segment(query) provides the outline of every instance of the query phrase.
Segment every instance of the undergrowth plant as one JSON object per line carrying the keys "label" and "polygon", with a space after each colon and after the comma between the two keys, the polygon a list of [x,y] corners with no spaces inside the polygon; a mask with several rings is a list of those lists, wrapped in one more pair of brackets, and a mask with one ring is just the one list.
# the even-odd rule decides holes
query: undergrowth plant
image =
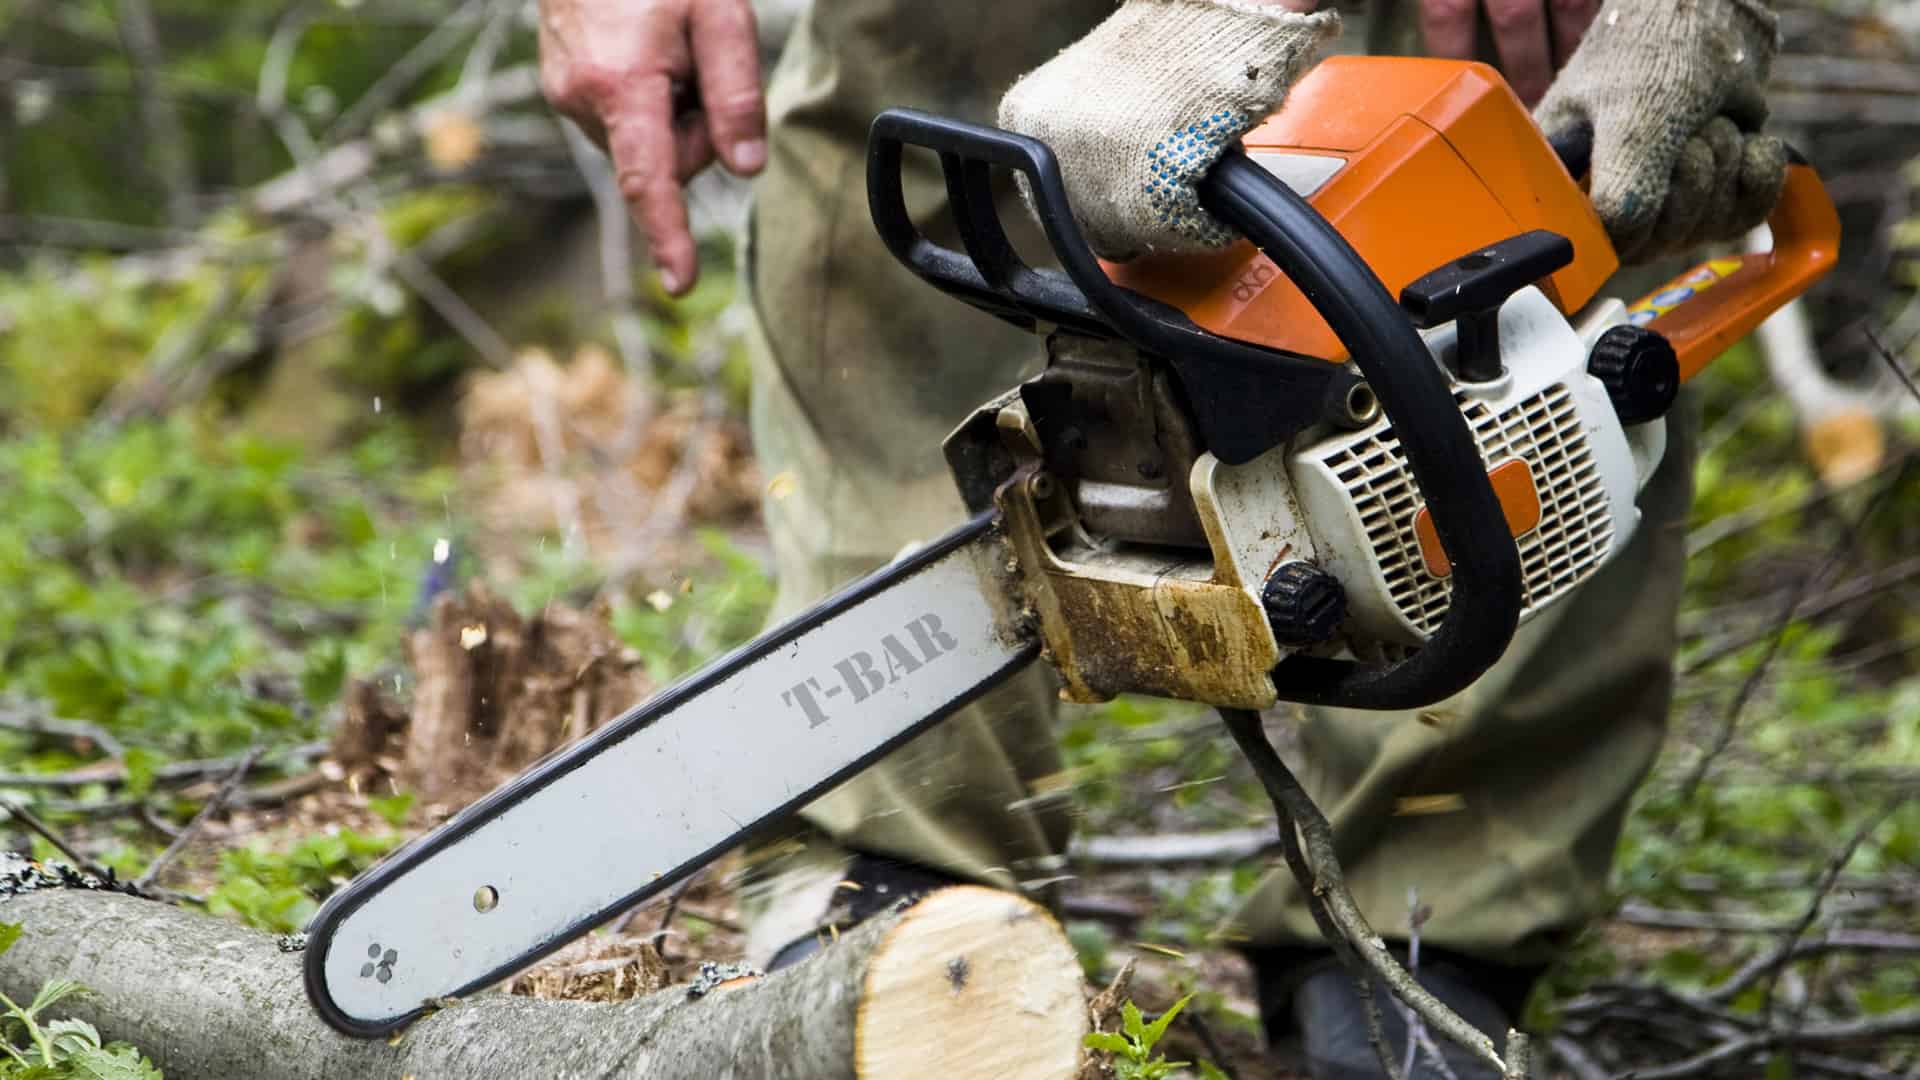
{"label": "undergrowth plant", "polygon": [[[105,1042],[93,1025],[74,1019],[47,1019],[47,1014],[57,1003],[85,993],[84,988],[71,980],[54,980],[47,982],[27,1005],[22,1005],[0,992],[0,1056],[0,1080],[163,1080],[163,1074],[135,1048],[123,1042]],[[0,922],[0,954],[4,954],[22,935],[22,926]]]}

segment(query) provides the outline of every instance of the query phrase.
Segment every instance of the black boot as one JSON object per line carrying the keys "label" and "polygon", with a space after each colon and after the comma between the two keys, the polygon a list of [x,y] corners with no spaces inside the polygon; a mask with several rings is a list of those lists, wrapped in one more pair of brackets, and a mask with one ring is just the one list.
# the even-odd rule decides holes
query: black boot
{"label": "black boot", "polygon": [[834,932],[844,932],[903,901],[912,901],[932,891],[963,883],[960,879],[921,865],[883,856],[855,853],[847,871],[842,886],[823,918],[819,929],[794,940],[778,950],[768,964],[769,972],[788,967],[817,953]]}
{"label": "black boot", "polygon": [[[1312,1080],[1373,1080],[1385,1076],[1369,1038],[1361,994],[1353,978],[1327,950],[1291,948],[1248,949],[1255,971],[1262,1016],[1271,1044],[1296,1048],[1301,1066]],[[1418,982],[1501,1047],[1532,986],[1543,969],[1502,967],[1423,947]],[[1405,1062],[1408,1027],[1400,1005],[1377,978],[1371,984],[1388,1046],[1396,1062]],[[1428,1036],[1459,1080],[1499,1080],[1499,1074],[1477,1056],[1429,1029]],[[1442,1074],[1428,1063],[1425,1049],[1418,1052],[1407,1080],[1434,1080]],[[1406,956],[1396,948],[1395,955],[1404,964]]]}

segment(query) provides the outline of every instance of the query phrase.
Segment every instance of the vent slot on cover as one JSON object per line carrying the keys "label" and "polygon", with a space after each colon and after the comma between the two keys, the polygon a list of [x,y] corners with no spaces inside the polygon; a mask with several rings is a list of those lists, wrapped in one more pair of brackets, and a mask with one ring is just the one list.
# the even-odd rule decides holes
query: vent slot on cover
{"label": "vent slot on cover", "polygon": [[[1497,416],[1481,402],[1456,392],[1456,398],[1489,469],[1516,458],[1527,461],[1541,499],[1541,525],[1516,541],[1522,563],[1523,619],[1588,576],[1608,553],[1614,534],[1607,494],[1571,393],[1564,384],[1555,384]],[[1393,603],[1417,631],[1429,636],[1442,622],[1450,602],[1451,581],[1427,573],[1415,533],[1415,517],[1423,506],[1395,435],[1389,427],[1327,458],[1326,464],[1348,493],[1361,518]]]}

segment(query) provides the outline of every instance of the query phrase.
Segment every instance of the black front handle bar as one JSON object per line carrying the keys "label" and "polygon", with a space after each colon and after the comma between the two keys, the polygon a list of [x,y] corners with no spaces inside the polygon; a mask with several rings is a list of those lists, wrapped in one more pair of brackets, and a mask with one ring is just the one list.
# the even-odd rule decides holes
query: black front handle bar
{"label": "black front handle bar", "polygon": [[[1173,365],[1211,451],[1228,463],[1242,463],[1340,409],[1355,377],[1342,365],[1267,349],[1208,333],[1175,309],[1112,283],[1089,248],[1070,209],[1057,159],[1046,145],[1028,137],[909,110],[883,112],[873,124],[869,153],[869,200],[876,227],[891,252],[918,275],[969,303],[1032,329],[1048,323],[1127,341]],[[1242,232],[1296,284],[1345,345],[1391,422],[1454,572],[1449,612],[1421,650],[1401,662],[1379,666],[1298,656],[1283,661],[1273,674],[1283,700],[1373,709],[1416,708],[1462,690],[1502,656],[1517,625],[1522,600],[1519,556],[1482,459],[1446,380],[1409,318],[1350,244],[1300,196],[1237,150],[1225,154],[1199,186],[1202,205]],[[964,254],[929,241],[908,212],[903,186],[903,149],[910,144],[938,153]],[[1020,259],[1000,222],[990,181],[995,168],[1020,174],[1061,271],[1032,268]]]}

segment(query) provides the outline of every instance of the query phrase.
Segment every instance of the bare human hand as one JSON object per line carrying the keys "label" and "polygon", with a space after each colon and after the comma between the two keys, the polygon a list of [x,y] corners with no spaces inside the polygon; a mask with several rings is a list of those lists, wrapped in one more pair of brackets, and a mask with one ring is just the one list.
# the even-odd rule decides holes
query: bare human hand
{"label": "bare human hand", "polygon": [[[608,150],[630,210],[647,239],[664,288],[676,296],[692,287],[699,269],[683,193],[685,182],[717,158],[742,177],[759,173],[767,159],[765,103],[761,86],[755,16],[748,0],[540,0],[540,70],[543,91],[550,102]],[[689,106],[697,92],[698,110]]]}
{"label": "bare human hand", "polygon": [[1556,70],[1566,63],[1594,18],[1601,0],[1420,0],[1420,26],[1428,55],[1441,58],[1474,59],[1476,55],[1476,26],[1483,9],[1491,29],[1504,76],[1521,99],[1531,108],[1545,94]]}

